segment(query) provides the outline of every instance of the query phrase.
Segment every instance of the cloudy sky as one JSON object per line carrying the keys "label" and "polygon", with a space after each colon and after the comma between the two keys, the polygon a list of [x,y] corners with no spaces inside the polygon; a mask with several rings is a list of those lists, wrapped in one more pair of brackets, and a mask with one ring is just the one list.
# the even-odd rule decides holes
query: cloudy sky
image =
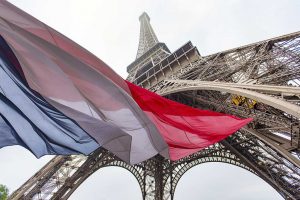
{"label": "cloudy sky", "polygon": [[[137,51],[139,32],[139,23],[138,18],[143,11],[147,12],[151,19],[151,23],[160,41],[166,43],[172,52],[190,40],[198,49],[201,54],[205,55],[285,34],[300,30],[300,0],[253,0],[249,1],[237,0],[113,0],[22,0],[9,0],[14,4],[44,22],[58,30],[89,50],[99,57],[125,78],[126,74],[126,68],[134,59]],[[227,164],[213,163],[200,165],[188,171],[180,181],[175,196],[175,200],[218,199],[239,200],[243,199],[250,200],[282,199],[276,191],[259,178],[244,170]],[[137,182],[132,175],[122,169],[112,167],[100,170],[93,175],[70,197],[75,200],[88,199],[112,200],[117,199],[138,200],[142,198]],[[7,185],[11,191],[15,190],[49,160],[50,156],[37,159],[26,150],[19,147],[7,147],[0,150],[0,183]]]}

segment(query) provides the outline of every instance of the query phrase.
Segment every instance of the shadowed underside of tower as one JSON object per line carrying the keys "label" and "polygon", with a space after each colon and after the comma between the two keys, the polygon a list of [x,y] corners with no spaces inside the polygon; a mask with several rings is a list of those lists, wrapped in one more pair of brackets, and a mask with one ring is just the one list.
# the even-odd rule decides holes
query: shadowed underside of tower
{"label": "shadowed underside of tower", "polygon": [[150,17],[144,12],[140,17],[140,38],[136,60],[127,67],[128,75],[128,80],[173,100],[195,107],[236,115],[243,118],[251,117],[255,120],[247,127],[240,130],[223,141],[175,162],[171,162],[159,156],[133,166],[127,164],[116,157],[105,149],[99,149],[88,156],[57,156],[46,165],[15,192],[11,195],[10,199],[66,199],[92,174],[99,169],[108,166],[117,166],[127,169],[135,176],[141,188],[143,199],[170,200],[174,199],[174,193],[178,182],[185,172],[194,166],[207,162],[223,162],[244,168],[263,179],[275,189],[286,199],[300,199],[300,133],[299,129],[300,107],[300,32],[290,34],[202,57],[192,43],[188,42],[172,53],[164,43],[159,42],[150,24]]}

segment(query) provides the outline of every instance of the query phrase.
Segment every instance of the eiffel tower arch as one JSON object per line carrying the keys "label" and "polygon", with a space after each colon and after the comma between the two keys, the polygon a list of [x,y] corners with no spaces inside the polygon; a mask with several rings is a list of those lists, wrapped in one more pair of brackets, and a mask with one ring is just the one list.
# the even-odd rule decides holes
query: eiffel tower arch
{"label": "eiffel tower arch", "polygon": [[300,32],[290,34],[202,57],[193,43],[188,42],[172,53],[164,43],[159,42],[150,24],[150,17],[144,12],[140,17],[140,38],[136,60],[127,67],[129,81],[155,92],[168,98],[194,107],[232,114],[241,117],[253,117],[253,122],[226,139],[205,149],[177,161],[170,161],[158,156],[135,165],[130,165],[122,161],[102,147],[88,156],[56,156],[9,197],[12,199],[66,199],[93,173],[103,167],[116,166],[126,169],[134,175],[138,182],[144,199],[151,200],[173,200],[176,187],[179,180],[189,169],[197,165],[208,162],[221,162],[231,164],[243,168],[260,177],[275,189],[285,199],[300,199],[300,127],[299,123],[300,115]]}

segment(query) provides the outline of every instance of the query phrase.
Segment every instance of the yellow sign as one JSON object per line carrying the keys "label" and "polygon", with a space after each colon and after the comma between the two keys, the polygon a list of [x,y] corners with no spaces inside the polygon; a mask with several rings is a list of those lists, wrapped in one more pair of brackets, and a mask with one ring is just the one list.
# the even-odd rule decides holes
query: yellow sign
{"label": "yellow sign", "polygon": [[251,109],[258,103],[256,101],[242,96],[234,95],[233,95],[232,99],[232,103],[238,106],[245,106]]}

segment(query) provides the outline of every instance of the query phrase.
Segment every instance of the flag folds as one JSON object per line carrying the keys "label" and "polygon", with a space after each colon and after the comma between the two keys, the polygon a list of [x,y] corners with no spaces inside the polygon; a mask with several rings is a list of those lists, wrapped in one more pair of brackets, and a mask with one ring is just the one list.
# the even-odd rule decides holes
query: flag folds
{"label": "flag folds", "polygon": [[168,100],[142,88],[125,81],[103,62],[86,50],[56,31],[5,1],[0,1],[0,147],[11,145],[22,145],[38,157],[48,154],[65,155],[82,153],[87,155],[101,146],[107,149],[125,161],[133,164],[141,162],[159,153],[165,157],[173,159],[178,159],[197,151],[223,139],[248,123],[252,119],[240,119],[236,117],[213,112],[196,109]]}

